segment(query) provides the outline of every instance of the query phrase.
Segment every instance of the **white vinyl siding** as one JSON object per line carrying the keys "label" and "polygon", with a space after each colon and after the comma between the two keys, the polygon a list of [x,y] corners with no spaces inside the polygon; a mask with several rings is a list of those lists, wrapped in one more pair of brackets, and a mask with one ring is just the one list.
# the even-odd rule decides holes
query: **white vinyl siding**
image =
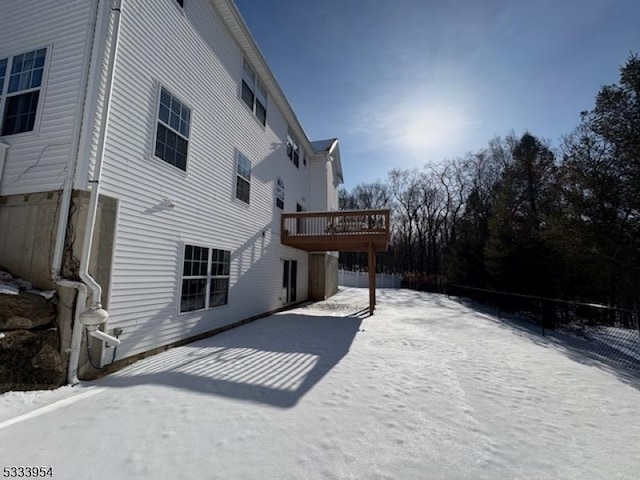
{"label": "white vinyl siding", "polygon": [[[208,331],[283,306],[281,295],[282,257],[298,261],[298,300],[307,298],[308,254],[280,244],[280,210],[273,204],[276,179],[281,177],[287,186],[287,200],[295,210],[295,201],[308,194],[307,176],[292,168],[285,149],[287,122],[275,104],[269,108],[269,120],[264,127],[248,114],[246,106],[238,97],[242,72],[243,53],[219,19],[209,0],[189,0],[183,12],[170,2],[161,2],[152,10],[141,0],[131,0],[126,3],[127,14],[122,17],[109,127],[101,184],[101,193],[119,199],[119,213],[109,305],[109,328],[123,328],[122,342],[116,357],[122,358]],[[211,246],[230,253],[227,305],[180,313],[184,244],[196,246]],[[158,160],[151,149],[155,141],[155,125],[158,121],[158,84],[175,94],[182,103],[192,108],[189,136],[187,170],[181,173],[173,166]],[[251,161],[250,206],[236,199],[237,155],[239,151]],[[214,297],[220,299],[223,280],[212,278]],[[170,200],[174,207],[169,209],[163,199]]]}
{"label": "white vinyl siding", "polygon": [[308,205],[311,211],[323,211],[328,210],[327,193],[328,192],[327,187],[328,183],[327,178],[329,169],[327,163],[326,154],[322,154],[309,159],[308,169],[311,180],[310,185],[310,197]]}
{"label": "white vinyl siding", "polygon": [[[76,124],[76,114],[86,76],[84,70],[87,59],[87,45],[93,1],[80,2],[76,0],[58,0],[54,2],[43,2],[39,0],[22,0],[13,2],[3,2],[0,17],[0,59],[9,59],[16,55],[46,48],[46,57],[41,86],[30,90],[34,92],[38,90],[38,102],[34,128],[30,131],[12,135],[1,136],[0,140],[11,147],[7,151],[4,169],[0,183],[0,195],[9,195],[50,191],[62,188],[70,156],[73,149],[73,135]],[[7,91],[9,79],[7,75],[12,63],[8,61],[3,88]],[[32,70],[31,79],[40,74],[39,68]],[[4,115],[4,106],[0,115]]]}

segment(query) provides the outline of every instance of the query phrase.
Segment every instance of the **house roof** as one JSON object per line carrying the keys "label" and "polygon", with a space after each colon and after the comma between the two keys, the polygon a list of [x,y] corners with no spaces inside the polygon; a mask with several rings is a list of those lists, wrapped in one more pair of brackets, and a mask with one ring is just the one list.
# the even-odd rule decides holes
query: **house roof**
{"label": "house roof", "polygon": [[332,139],[313,141],[310,143],[315,153],[325,153],[330,151],[337,140],[336,137]]}

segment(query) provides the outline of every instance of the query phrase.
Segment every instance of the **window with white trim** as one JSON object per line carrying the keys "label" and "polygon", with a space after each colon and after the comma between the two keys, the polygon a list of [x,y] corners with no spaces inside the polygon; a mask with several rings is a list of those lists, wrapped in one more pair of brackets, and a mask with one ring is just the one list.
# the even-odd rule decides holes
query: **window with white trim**
{"label": "window with white trim", "polygon": [[251,173],[252,166],[250,161],[246,156],[239,152],[238,151],[236,170],[236,198],[248,204],[250,203],[250,195]]}
{"label": "window with white trim", "polygon": [[296,167],[299,167],[299,146],[297,138],[293,133],[289,127],[287,135],[287,155]]}
{"label": "window with white trim", "polygon": [[228,304],[230,265],[230,255],[229,251],[191,245],[185,245],[184,253],[180,308],[180,313],[205,309]]}
{"label": "window with white trim", "polygon": [[5,136],[34,131],[45,67],[47,48],[36,50],[6,58],[0,60],[0,110],[2,114],[0,121],[1,128],[0,135]]}
{"label": "window with white trim", "polygon": [[265,88],[258,78],[251,66],[243,59],[242,89],[241,96],[243,101],[254,114],[262,125],[266,125],[267,107],[267,92]]}
{"label": "window with white trim", "polygon": [[276,182],[276,206],[281,209],[284,209],[285,187],[283,180],[279,177]]}
{"label": "window with white trim", "polygon": [[155,148],[155,156],[174,166],[186,171],[188,147],[190,129],[191,109],[161,86],[156,133]]}

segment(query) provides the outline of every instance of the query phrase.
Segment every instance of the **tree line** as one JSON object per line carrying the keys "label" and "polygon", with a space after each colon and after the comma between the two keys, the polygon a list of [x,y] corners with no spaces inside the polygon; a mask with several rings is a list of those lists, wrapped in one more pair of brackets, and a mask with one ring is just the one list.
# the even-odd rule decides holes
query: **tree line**
{"label": "tree line", "polygon": [[[640,57],[632,53],[620,70],[619,83],[600,88],[592,109],[581,113],[578,127],[562,138],[557,148],[529,132],[492,139],[485,148],[456,159],[417,169],[392,169],[385,181],[358,185],[350,191],[340,190],[340,208],[345,209],[391,208],[392,213],[392,238],[389,251],[378,256],[378,269],[386,271],[401,272],[408,278],[433,286],[451,283],[518,293],[601,303],[629,308],[638,308],[640,303]],[[366,255],[344,252],[339,260],[347,268],[366,268]]]}

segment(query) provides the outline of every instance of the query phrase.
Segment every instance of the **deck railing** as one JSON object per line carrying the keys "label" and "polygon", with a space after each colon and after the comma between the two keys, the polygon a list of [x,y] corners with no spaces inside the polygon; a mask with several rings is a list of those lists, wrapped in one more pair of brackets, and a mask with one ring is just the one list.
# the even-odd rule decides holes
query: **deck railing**
{"label": "deck railing", "polygon": [[342,243],[351,241],[356,242],[364,242],[371,241],[379,245],[388,243],[390,236],[390,210],[340,210],[340,211],[283,213],[281,219],[281,236],[284,244],[293,243],[297,245],[304,244],[305,240],[311,243],[324,242]]}

